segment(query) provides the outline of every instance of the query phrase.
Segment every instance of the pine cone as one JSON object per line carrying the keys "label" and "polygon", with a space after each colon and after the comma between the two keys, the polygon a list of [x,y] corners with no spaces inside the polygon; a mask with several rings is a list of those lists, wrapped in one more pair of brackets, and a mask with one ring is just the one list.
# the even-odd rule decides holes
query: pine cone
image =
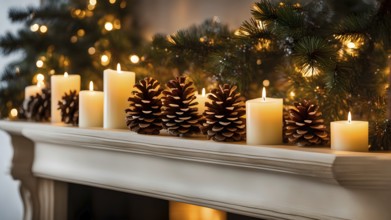
{"label": "pine cone", "polygon": [[244,117],[246,113],[245,109],[244,98],[236,91],[237,87],[225,84],[222,86],[220,85],[218,89],[214,89],[208,97],[212,102],[206,102],[206,110],[204,114],[206,121],[203,125],[203,133],[207,135],[208,139],[211,139],[215,141],[238,141],[245,140],[245,127],[246,123]]}
{"label": "pine cone", "polygon": [[199,121],[201,117],[197,112],[197,102],[193,101],[196,99],[195,94],[195,90],[192,82],[185,77],[178,77],[174,80],[172,80],[167,83],[167,89],[163,93],[163,100],[162,115],[163,127],[168,130],[169,133],[173,135],[180,136],[191,135],[200,132],[200,126],[201,126]]}
{"label": "pine cone", "polygon": [[42,90],[42,94],[36,94],[35,96],[31,96],[26,105],[25,113],[26,117],[30,120],[39,122],[48,121],[50,120],[51,112],[51,92],[50,88],[43,88]]}
{"label": "pine cone", "polygon": [[133,96],[128,99],[130,103],[129,108],[125,110],[126,114],[127,112],[126,123],[129,129],[140,134],[159,134],[161,129],[163,128],[160,116],[161,116],[161,110],[162,104],[161,97],[162,90],[158,81],[150,77],[147,77],[134,86]]}
{"label": "pine cone", "polygon": [[329,140],[329,135],[326,130],[326,127],[322,118],[322,114],[319,110],[319,106],[311,103],[310,101],[304,100],[298,103],[294,103],[294,107],[290,107],[288,118],[285,122],[285,134],[287,138],[289,143],[293,143],[297,144],[301,146],[318,145],[327,144]]}
{"label": "pine cone", "polygon": [[79,95],[77,91],[76,90],[72,90],[68,92],[70,93],[66,93],[62,96],[62,100],[58,102],[58,108],[61,112],[61,121],[67,124],[77,125],[78,124],[79,114]]}

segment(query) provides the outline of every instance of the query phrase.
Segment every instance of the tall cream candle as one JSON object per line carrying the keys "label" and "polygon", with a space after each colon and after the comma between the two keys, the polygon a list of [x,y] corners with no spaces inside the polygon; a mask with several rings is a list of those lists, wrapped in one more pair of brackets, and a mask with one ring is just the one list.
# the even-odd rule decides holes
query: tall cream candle
{"label": "tall cream candle", "polygon": [[198,107],[198,114],[202,115],[206,108],[205,105],[206,101],[208,100],[207,95],[205,91],[205,87],[204,89],[203,87],[201,95],[197,94],[196,97],[196,102],[198,102],[197,109]]}
{"label": "tall cream candle", "polygon": [[368,121],[351,121],[351,113],[349,112],[347,121],[339,121],[331,122],[331,148],[335,150],[354,151],[368,151]]}
{"label": "tall cream candle", "polygon": [[89,86],[89,90],[85,90],[80,92],[79,95],[79,127],[103,127],[103,92],[99,91],[94,91],[93,86],[93,82],[91,81]]}
{"label": "tall cream candle", "polygon": [[112,129],[126,128],[125,120],[126,116],[125,110],[128,106],[128,98],[131,94],[132,89],[135,83],[135,73],[133,72],[121,71],[120,64],[117,64],[117,71],[109,69],[104,71],[104,128],[114,128]]}
{"label": "tall cream candle", "polygon": [[246,138],[247,144],[260,145],[269,145],[282,144],[282,140],[283,116],[283,99],[266,98],[266,91],[264,87],[262,93],[262,98],[260,98],[246,101]]}
{"label": "tall cream candle", "polygon": [[78,93],[80,90],[80,75],[70,75],[66,72],[65,71],[64,75],[55,75],[51,76],[51,120],[54,124],[55,123],[61,122],[61,117],[60,110],[58,110],[58,103],[62,98],[63,97],[66,91],[67,93],[71,90],[76,90]]}

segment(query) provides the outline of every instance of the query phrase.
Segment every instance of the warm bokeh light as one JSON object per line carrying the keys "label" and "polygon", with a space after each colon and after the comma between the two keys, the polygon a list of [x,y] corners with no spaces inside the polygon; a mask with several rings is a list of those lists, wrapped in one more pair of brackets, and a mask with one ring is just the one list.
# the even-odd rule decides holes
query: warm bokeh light
{"label": "warm bokeh light", "polygon": [[34,24],[30,26],[30,30],[33,32],[35,32],[39,30],[39,25],[38,24]]}
{"label": "warm bokeh light", "polygon": [[132,63],[137,64],[139,61],[140,60],[138,55],[131,55],[130,58],[129,58]]}
{"label": "warm bokeh light", "polygon": [[295,93],[296,92],[292,91],[291,90],[290,95],[292,98],[295,97]]}
{"label": "warm bokeh light", "polygon": [[10,117],[14,118],[18,116],[18,110],[16,108],[12,108],[10,112]]}
{"label": "warm bokeh light", "polygon": [[40,82],[44,81],[44,77],[45,78],[43,74],[39,73],[36,75],[36,78],[39,83]]}
{"label": "warm bokeh light", "polygon": [[270,85],[270,81],[266,79],[265,81],[264,79],[262,83],[264,87],[268,87]]}
{"label": "warm bokeh light", "polygon": [[113,24],[111,22],[107,22],[104,24],[104,28],[108,31],[112,31],[113,29]]}
{"label": "warm bokeh light", "polygon": [[348,48],[351,49],[355,49],[356,48],[356,44],[353,42],[348,42],[347,45]]}
{"label": "warm bokeh light", "polygon": [[91,47],[88,49],[88,53],[91,55],[95,54],[96,51],[94,47]]}
{"label": "warm bokeh light", "polygon": [[37,60],[36,62],[36,66],[39,68],[43,67],[43,63],[44,64],[42,60]]}
{"label": "warm bokeh light", "polygon": [[39,29],[41,33],[46,33],[48,30],[47,26],[43,25],[41,25],[41,27]]}
{"label": "warm bokeh light", "polygon": [[104,55],[101,56],[101,64],[105,66],[108,65],[109,61],[109,57],[108,56],[104,54]]}

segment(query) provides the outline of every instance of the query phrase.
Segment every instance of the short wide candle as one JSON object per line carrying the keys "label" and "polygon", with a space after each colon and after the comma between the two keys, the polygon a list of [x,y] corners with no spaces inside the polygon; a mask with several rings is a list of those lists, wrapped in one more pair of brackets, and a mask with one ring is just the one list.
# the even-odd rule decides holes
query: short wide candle
{"label": "short wide candle", "polygon": [[260,145],[269,145],[282,144],[282,139],[283,131],[282,133],[283,123],[283,99],[266,98],[266,94],[265,89],[263,89],[262,98],[255,99],[246,101],[246,136],[247,144]]}
{"label": "short wide candle", "polygon": [[79,95],[79,127],[102,127],[103,125],[103,92],[99,91],[93,91],[93,82],[91,81],[89,86],[90,91],[86,90],[80,92]]}
{"label": "short wide candle", "polygon": [[76,90],[78,93],[80,90],[80,75],[68,75],[68,73],[64,73],[64,75],[55,75],[51,76],[51,122],[56,123],[61,122],[61,113],[59,109],[58,108],[58,102],[63,99],[62,98],[67,91],[68,94],[70,90]]}
{"label": "short wide candle", "polygon": [[104,128],[108,128],[117,129],[126,128],[126,121],[125,123],[126,115],[125,110],[128,106],[128,98],[131,94],[131,92],[135,83],[135,73],[133,72],[121,71],[119,63],[116,71],[109,69],[104,70]]}
{"label": "short wide candle", "polygon": [[368,121],[352,121],[350,111],[347,121],[339,121],[331,122],[331,148],[335,150],[354,151],[368,151]]}

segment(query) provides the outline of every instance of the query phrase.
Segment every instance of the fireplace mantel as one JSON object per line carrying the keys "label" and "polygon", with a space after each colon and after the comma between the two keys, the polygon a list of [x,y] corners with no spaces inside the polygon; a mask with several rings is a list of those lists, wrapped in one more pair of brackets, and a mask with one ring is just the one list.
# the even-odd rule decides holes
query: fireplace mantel
{"label": "fireplace mantel", "polygon": [[[87,129],[49,124],[7,121],[0,121],[0,128],[11,135],[16,154],[27,153],[31,154],[32,173],[24,180],[38,178],[35,184],[38,185],[38,206],[32,191],[32,199],[24,199],[30,209],[26,215],[34,216],[40,208],[40,219],[56,219],[64,214],[54,203],[65,202],[60,199],[54,199],[64,194],[65,187],[59,183],[75,183],[171,200],[180,201],[224,210],[235,213],[269,219],[391,219],[389,208],[391,201],[391,153],[366,153],[333,151],[327,148],[303,148],[285,145],[277,146],[253,146],[242,143],[220,143],[206,140],[202,137],[184,138],[173,137],[166,135],[153,136],[141,135],[125,130]],[[14,155],[13,169],[26,162]],[[27,150],[29,141],[33,144],[33,151]],[[30,186],[25,189],[33,191]]]}

